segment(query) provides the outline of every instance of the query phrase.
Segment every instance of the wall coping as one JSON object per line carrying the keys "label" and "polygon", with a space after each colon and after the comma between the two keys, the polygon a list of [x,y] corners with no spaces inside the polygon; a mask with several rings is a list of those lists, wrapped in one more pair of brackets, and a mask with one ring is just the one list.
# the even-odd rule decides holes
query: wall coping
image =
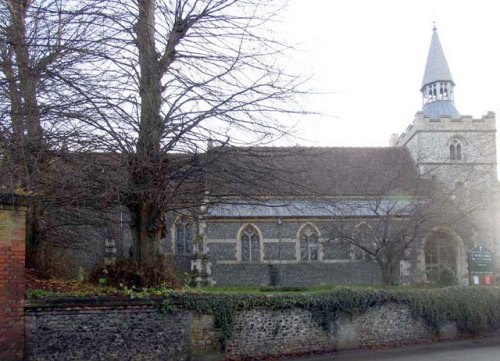
{"label": "wall coping", "polygon": [[148,308],[160,306],[166,299],[162,297],[150,297],[146,299],[132,298],[125,296],[94,296],[92,297],[51,297],[40,299],[27,299],[25,302],[25,311],[30,312],[44,310],[54,310],[63,309],[68,310],[86,308],[125,308],[129,307],[136,308]]}
{"label": "wall coping", "polygon": [[9,209],[14,207],[19,208],[17,207],[25,208],[28,203],[28,201],[30,197],[22,195],[20,195],[12,193],[8,193],[0,192],[0,209],[6,208]]}

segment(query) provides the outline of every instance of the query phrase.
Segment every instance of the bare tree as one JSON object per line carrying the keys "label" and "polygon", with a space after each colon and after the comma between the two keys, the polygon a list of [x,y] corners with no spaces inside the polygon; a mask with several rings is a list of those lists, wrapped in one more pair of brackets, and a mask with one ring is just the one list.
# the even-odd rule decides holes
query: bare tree
{"label": "bare tree", "polygon": [[[61,155],[68,145],[82,144],[83,133],[79,132],[81,125],[79,121],[87,116],[85,109],[85,99],[75,88],[94,88],[93,65],[102,43],[102,37],[95,36],[98,17],[89,10],[95,11],[99,7],[86,1],[46,0],[2,0],[0,4],[0,144],[2,172],[8,174],[2,178],[3,186],[14,192],[31,195],[28,234],[28,256],[36,248],[39,238],[42,209],[47,203],[57,199],[57,203],[63,203],[68,194],[57,186],[62,177],[62,170],[57,170],[52,162],[54,153]],[[75,199],[73,193],[69,199]]]}
{"label": "bare tree", "polygon": [[[365,176],[358,179],[351,179],[353,186],[360,190],[360,194],[366,194],[362,199],[352,199],[343,203],[339,210],[339,216],[332,221],[330,239],[348,243],[352,248],[353,259],[376,262],[380,267],[383,286],[398,284],[400,273],[400,261],[409,259],[411,252],[433,228],[440,225],[453,226],[470,222],[469,213],[456,206],[458,189],[451,190],[444,187],[435,180],[414,172],[406,172],[395,163],[396,171],[391,174],[386,174],[383,180],[378,182],[369,176],[370,169],[365,170]],[[365,191],[368,186],[372,187],[370,192]],[[412,162],[407,162],[410,167]]]}
{"label": "bare tree", "polygon": [[351,245],[354,259],[359,260],[374,261],[380,266],[382,277],[382,284],[387,285],[396,284],[399,278],[400,261],[407,259],[409,250],[417,241],[422,239],[423,234],[428,231],[433,218],[429,209],[429,199],[421,198],[412,198],[400,199],[388,196],[377,198],[369,199],[358,202],[353,202],[350,212],[357,213],[363,208],[362,212],[366,216],[347,220],[343,219],[335,219],[332,223],[332,238]]}
{"label": "bare tree", "polygon": [[[127,1],[111,0],[106,2],[106,11],[100,14],[111,23],[116,34],[107,44],[108,53],[102,65],[107,83],[105,92],[93,91],[87,95],[99,116],[86,123],[92,133],[101,135],[95,145],[97,149],[119,153],[124,158],[128,182],[121,194],[121,200],[131,212],[131,227],[135,245],[134,256],[143,263],[149,261],[158,250],[159,242],[165,231],[164,212],[174,207],[182,184],[193,183],[203,167],[201,154],[210,138],[222,144],[241,144],[264,143],[287,133],[278,121],[278,117],[299,111],[293,100],[298,93],[301,84],[297,77],[288,75],[281,67],[280,58],[287,49],[281,42],[274,40],[269,25],[280,7],[264,0],[178,0],[174,1],[150,0]],[[183,158],[184,164],[176,166],[175,155],[178,151],[190,155]]]}

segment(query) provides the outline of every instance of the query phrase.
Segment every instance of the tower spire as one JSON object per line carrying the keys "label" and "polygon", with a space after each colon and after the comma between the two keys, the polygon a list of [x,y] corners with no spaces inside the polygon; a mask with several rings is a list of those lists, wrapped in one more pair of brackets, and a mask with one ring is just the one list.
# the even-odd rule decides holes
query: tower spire
{"label": "tower spire", "polygon": [[423,100],[423,109],[424,115],[430,118],[435,119],[443,117],[461,118],[454,104],[454,82],[437,33],[437,29],[434,22],[433,32],[423,79],[421,89]]}

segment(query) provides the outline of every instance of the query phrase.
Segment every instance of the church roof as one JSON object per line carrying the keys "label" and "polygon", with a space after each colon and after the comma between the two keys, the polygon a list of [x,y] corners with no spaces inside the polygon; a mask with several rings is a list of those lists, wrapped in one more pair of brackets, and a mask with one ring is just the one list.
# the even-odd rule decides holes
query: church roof
{"label": "church roof", "polygon": [[422,89],[427,85],[439,81],[451,81],[454,85],[454,82],[443,50],[437,33],[437,29],[434,27],[425,70],[424,75],[422,82],[421,89]]}
{"label": "church roof", "polygon": [[449,100],[438,100],[425,104],[422,110],[425,116],[431,119],[438,119],[444,117],[449,117],[453,119],[460,119],[460,115],[454,104]]}
{"label": "church roof", "polygon": [[382,147],[378,148],[364,147],[349,148],[339,147],[286,147],[228,148],[221,147],[211,151],[206,155],[213,158],[206,163],[207,185],[210,194],[214,196],[265,197],[306,197],[371,196],[392,195],[415,191],[415,183],[418,178],[418,171],[408,149],[401,147]]}
{"label": "church roof", "polygon": [[409,216],[416,207],[418,203],[411,199],[386,197],[379,199],[346,199],[342,198],[336,199],[319,200],[309,199],[267,199],[243,203],[233,202],[221,202],[215,203],[208,209],[207,216],[213,218],[248,218],[265,217],[265,218],[290,217],[377,217],[377,212],[383,214],[389,214],[402,217]]}

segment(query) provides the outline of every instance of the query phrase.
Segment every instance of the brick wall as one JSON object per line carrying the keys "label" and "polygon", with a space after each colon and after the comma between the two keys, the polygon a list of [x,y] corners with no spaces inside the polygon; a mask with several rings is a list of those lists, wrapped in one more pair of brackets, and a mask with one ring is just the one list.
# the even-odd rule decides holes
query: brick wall
{"label": "brick wall", "polygon": [[24,340],[24,303],[25,281],[25,213],[21,210],[16,210],[0,204],[0,360],[7,361],[22,360],[23,356]]}

